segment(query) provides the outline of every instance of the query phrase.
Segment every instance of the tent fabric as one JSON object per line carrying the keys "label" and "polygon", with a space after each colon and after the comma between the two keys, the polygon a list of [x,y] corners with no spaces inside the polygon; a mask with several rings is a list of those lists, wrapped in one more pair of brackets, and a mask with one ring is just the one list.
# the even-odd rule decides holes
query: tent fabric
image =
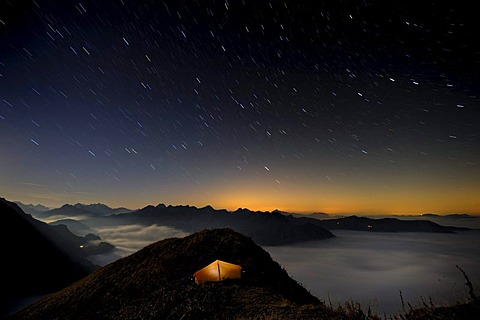
{"label": "tent fabric", "polygon": [[201,284],[208,281],[221,281],[227,279],[237,279],[241,278],[241,266],[219,260],[217,260],[194,273],[195,283],[197,284]]}

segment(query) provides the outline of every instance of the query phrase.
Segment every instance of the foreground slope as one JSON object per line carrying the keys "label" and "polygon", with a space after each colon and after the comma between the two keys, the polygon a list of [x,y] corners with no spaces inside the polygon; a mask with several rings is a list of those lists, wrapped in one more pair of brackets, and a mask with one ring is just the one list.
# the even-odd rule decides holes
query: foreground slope
{"label": "foreground slope", "polygon": [[58,237],[60,233],[54,232],[53,228],[27,215],[15,204],[0,197],[0,214],[2,229],[0,233],[0,243],[2,243],[2,266],[0,291],[2,299],[0,299],[0,317],[13,309],[20,300],[35,295],[40,295],[58,290],[78,280],[86,275],[93,269],[93,265],[81,257],[72,255],[64,250],[55,243],[51,238]]}
{"label": "foreground slope", "polygon": [[[270,255],[250,239],[230,229],[207,230],[182,238],[172,238],[157,242],[129,256],[100,269],[82,280],[59,292],[37,302],[15,316],[19,319],[111,319],[152,318],[164,319],[195,318],[215,318],[272,316],[276,318],[289,318],[311,313],[316,309],[316,313],[324,306],[305,289],[292,279],[288,275],[278,264],[271,259]],[[242,279],[196,285],[192,277],[193,273],[216,259],[238,264],[243,267]]]}

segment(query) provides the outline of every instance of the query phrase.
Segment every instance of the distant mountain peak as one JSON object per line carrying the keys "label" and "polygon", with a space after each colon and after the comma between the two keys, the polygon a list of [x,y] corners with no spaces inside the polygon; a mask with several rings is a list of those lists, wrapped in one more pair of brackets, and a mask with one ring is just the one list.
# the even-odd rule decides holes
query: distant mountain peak
{"label": "distant mountain peak", "polygon": [[150,205],[138,211],[117,215],[116,219],[124,219],[145,225],[150,225],[154,224],[172,227],[189,233],[207,229],[229,227],[249,236],[261,245],[277,245],[302,241],[326,239],[335,236],[321,226],[313,225],[310,220],[314,219],[303,220],[284,215],[277,212],[270,212],[252,211],[248,209],[240,208],[233,212],[230,212],[224,209],[217,210],[208,205],[202,208],[197,208],[193,206],[181,206],[155,207]]}
{"label": "distant mountain peak", "polygon": [[86,204],[80,203],[78,203],[74,205],[74,207],[81,208],[99,209],[106,210],[112,210],[112,208],[106,205],[101,203]]}
{"label": "distant mountain peak", "polygon": [[250,213],[255,212],[247,208],[243,208],[239,207],[238,209],[233,212],[236,213]]}
{"label": "distant mountain peak", "polygon": [[104,204],[100,203],[90,204],[77,203],[73,205],[66,204],[59,208],[47,211],[42,213],[42,216],[57,215],[83,215],[104,216],[123,213],[131,212],[132,210],[124,208],[112,208]]}
{"label": "distant mountain peak", "polygon": [[60,207],[61,208],[67,208],[65,209],[69,208],[67,209],[72,208],[79,208],[77,205],[79,204],[73,205],[69,204],[65,204]]}
{"label": "distant mountain peak", "polygon": [[24,212],[31,215],[36,216],[46,211],[50,210],[51,209],[47,207],[40,204],[35,204],[37,205],[31,204],[25,204],[21,202],[17,201],[16,201],[12,203],[14,203],[18,205]]}
{"label": "distant mountain peak", "polygon": [[46,211],[51,209],[41,204],[25,204],[19,201],[14,201],[14,203],[15,203],[21,207],[21,206],[25,206],[33,208],[39,211]]}

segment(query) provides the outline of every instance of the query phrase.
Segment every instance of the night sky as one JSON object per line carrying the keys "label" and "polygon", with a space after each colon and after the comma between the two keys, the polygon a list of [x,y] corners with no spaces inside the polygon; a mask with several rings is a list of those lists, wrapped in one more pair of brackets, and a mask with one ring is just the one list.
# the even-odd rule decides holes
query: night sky
{"label": "night sky", "polygon": [[134,208],[157,203],[206,205],[233,210],[239,207],[262,210],[345,213],[480,213],[480,47],[473,9],[459,2],[432,1],[418,6],[419,1],[158,1],[108,0],[86,1],[30,1],[2,0],[0,12],[0,195],[10,200],[57,206],[66,203],[103,203]]}

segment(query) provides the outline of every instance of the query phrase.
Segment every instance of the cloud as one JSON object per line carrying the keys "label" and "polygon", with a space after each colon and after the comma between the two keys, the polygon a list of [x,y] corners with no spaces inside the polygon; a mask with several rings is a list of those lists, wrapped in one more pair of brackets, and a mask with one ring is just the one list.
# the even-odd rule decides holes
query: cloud
{"label": "cloud", "polygon": [[46,187],[49,185],[35,183],[29,182],[20,182],[16,184],[27,186],[42,187]]}
{"label": "cloud", "polygon": [[135,252],[150,244],[167,238],[176,237],[182,237],[188,235],[188,234],[179,230],[170,227],[155,225],[146,226],[138,224],[132,224],[134,225],[104,226],[94,228],[97,234],[101,237],[103,241],[106,241],[114,245],[117,249],[120,256],[124,256]]}
{"label": "cloud", "polygon": [[58,214],[60,215],[53,215],[46,217],[37,216],[36,218],[41,219],[41,221],[46,222],[44,223],[49,223],[64,219],[71,219],[82,222],[91,220],[91,218],[89,216],[85,215],[62,215]]}
{"label": "cloud", "polygon": [[480,287],[480,272],[478,266],[480,259],[480,248],[474,244],[480,243],[480,232],[471,232],[455,234],[403,233],[371,233],[348,231],[334,231],[338,238],[280,247],[266,247],[267,251],[287,270],[292,277],[304,285],[313,294],[325,301],[342,302],[352,299],[366,305],[370,303],[376,312],[397,313],[401,311],[399,292],[401,290],[406,301],[413,303],[420,303],[422,297],[426,299],[432,298],[435,303],[451,302],[468,297],[468,289],[464,284],[464,279],[455,267],[458,264],[466,271],[476,288]]}

